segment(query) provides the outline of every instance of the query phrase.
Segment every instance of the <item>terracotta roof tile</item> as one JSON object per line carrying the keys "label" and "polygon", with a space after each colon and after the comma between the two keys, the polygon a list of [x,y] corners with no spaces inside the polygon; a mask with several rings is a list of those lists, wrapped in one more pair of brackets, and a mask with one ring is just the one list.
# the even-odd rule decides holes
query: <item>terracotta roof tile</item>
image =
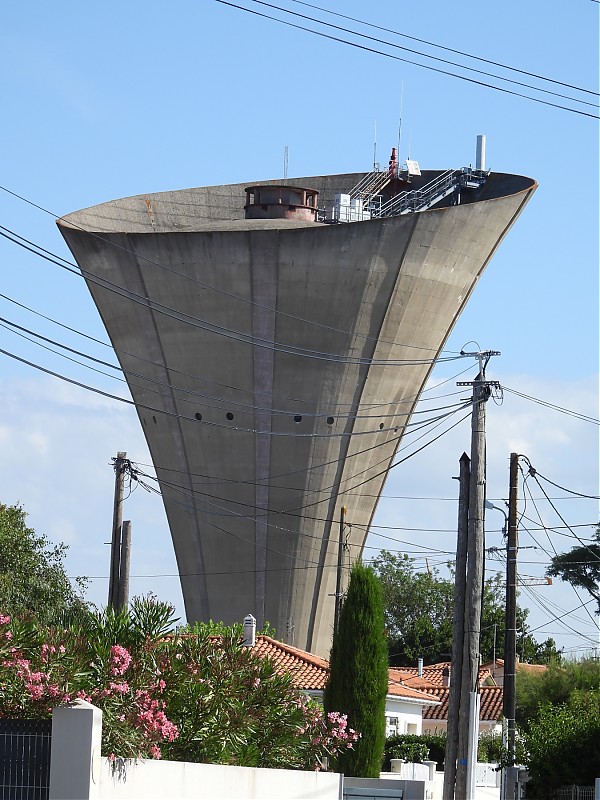
{"label": "terracotta roof tile", "polygon": [[[423,667],[423,677],[418,676],[418,669],[415,667],[406,667],[396,668],[404,675],[403,679],[407,684],[416,688],[426,688],[426,685],[431,686],[443,687],[444,674],[444,670],[449,669],[451,665],[450,661],[441,662]],[[484,681],[488,680],[493,677],[489,666],[483,664],[479,671],[479,684],[483,685]]]}
{"label": "terracotta roof tile", "polygon": [[[482,686],[480,689],[480,711],[479,715],[480,721],[492,721],[496,722],[502,717],[503,701],[503,691],[502,687],[496,686]],[[423,709],[423,720],[447,720],[448,716],[448,709],[449,689],[445,687],[437,687],[431,691],[431,694],[437,698],[440,702],[439,706],[428,707]]]}
{"label": "terracotta roof tile", "polygon": [[[294,685],[308,691],[322,691],[326,684],[329,673],[329,662],[320,657],[273,639],[269,636],[259,635],[256,639],[254,652],[259,656],[271,659],[278,671],[287,672],[292,676]],[[427,691],[421,691],[405,684],[402,679],[401,671],[390,669],[389,674],[388,694],[395,697],[411,700],[422,701],[423,705],[430,705],[439,702]],[[429,684],[425,681],[424,688],[429,688]]]}
{"label": "terracotta roof tile", "polygon": [[[531,664],[518,661],[516,665],[517,672],[542,673],[548,670],[547,664]],[[498,657],[495,661],[495,665],[496,669],[504,667],[504,660]],[[494,667],[494,662],[489,662],[481,667],[490,668]]]}
{"label": "terracotta roof tile", "polygon": [[256,637],[254,651],[258,656],[270,658],[278,671],[287,672],[293,677],[294,685],[305,690],[320,690],[324,689],[329,673],[329,665],[326,660],[307,652],[275,640],[268,636],[260,635]]}

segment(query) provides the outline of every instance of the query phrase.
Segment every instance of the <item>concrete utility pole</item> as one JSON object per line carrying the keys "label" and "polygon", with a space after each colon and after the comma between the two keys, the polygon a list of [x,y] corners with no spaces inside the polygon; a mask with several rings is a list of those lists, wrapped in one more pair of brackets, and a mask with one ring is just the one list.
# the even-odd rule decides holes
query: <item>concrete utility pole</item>
{"label": "concrete utility pole", "polygon": [[502,790],[502,800],[513,800],[517,788],[514,779],[515,770],[510,768],[515,766],[516,761],[515,744],[516,684],[517,574],[518,528],[517,511],[518,489],[518,454],[511,452],[510,465],[508,523],[505,625],[504,674],[503,687],[503,713],[506,723],[507,769],[503,770]]}
{"label": "concrete utility pole", "polygon": [[336,586],[335,601],[334,624],[334,634],[337,632],[341,605],[341,578],[343,562],[344,541],[343,537],[345,525],[345,517],[347,510],[343,505],[340,510],[339,534],[338,543],[338,554],[337,567]]}
{"label": "concrete utility pole", "polygon": [[129,580],[131,547],[131,521],[123,521],[122,526],[122,530],[120,554],[120,569],[117,602],[116,608],[120,610],[127,608],[129,600]]}
{"label": "concrete utility pole", "polygon": [[108,599],[107,604],[114,608],[118,608],[118,590],[120,578],[121,544],[122,512],[124,488],[124,481],[127,452],[118,452],[114,461],[115,483],[112,533]]}
{"label": "concrete utility pole", "polygon": [[477,353],[462,353],[475,356],[479,362],[479,374],[473,382],[460,382],[456,385],[469,385],[473,386],[471,429],[471,464],[469,494],[467,568],[465,603],[465,620],[466,628],[464,636],[459,715],[458,761],[456,775],[456,797],[462,800],[474,800],[477,744],[479,724],[479,679],[481,618],[484,574],[484,512],[486,472],[485,405],[490,395],[492,386],[500,387],[498,382],[485,380],[485,369],[491,356],[500,354],[496,351],[484,351]]}
{"label": "concrete utility pole", "polygon": [[456,777],[456,765],[458,750],[459,726],[459,715],[464,638],[465,599],[467,554],[470,474],[470,459],[464,452],[460,460],[458,518],[458,529],[455,574],[455,589],[453,623],[453,631],[449,696],[443,791],[443,800],[453,800]]}

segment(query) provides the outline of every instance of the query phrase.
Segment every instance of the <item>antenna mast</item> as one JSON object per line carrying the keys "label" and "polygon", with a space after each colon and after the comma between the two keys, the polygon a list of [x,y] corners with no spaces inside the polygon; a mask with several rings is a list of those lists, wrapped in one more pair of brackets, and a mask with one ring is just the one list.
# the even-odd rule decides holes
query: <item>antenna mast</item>
{"label": "antenna mast", "polygon": [[373,170],[376,171],[377,169],[377,158],[376,154],[377,150],[377,128],[376,119],[374,122],[374,139],[373,162]]}
{"label": "antenna mast", "polygon": [[402,116],[403,110],[403,80],[401,86],[400,108],[398,132],[397,151],[398,166],[399,164],[398,170],[400,170],[401,162],[402,164],[400,151],[401,143]]}

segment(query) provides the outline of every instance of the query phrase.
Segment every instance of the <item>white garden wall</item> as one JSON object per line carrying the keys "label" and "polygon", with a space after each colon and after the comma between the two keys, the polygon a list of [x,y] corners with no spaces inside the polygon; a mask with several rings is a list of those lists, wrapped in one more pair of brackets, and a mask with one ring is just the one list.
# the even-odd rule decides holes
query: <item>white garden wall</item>
{"label": "white garden wall", "polygon": [[271,769],[258,769],[230,766],[149,760],[144,762],[135,762],[118,760],[112,764],[106,759],[102,759],[99,800],[189,800],[196,800],[200,797],[218,800],[305,800],[341,800],[341,774],[329,773]]}

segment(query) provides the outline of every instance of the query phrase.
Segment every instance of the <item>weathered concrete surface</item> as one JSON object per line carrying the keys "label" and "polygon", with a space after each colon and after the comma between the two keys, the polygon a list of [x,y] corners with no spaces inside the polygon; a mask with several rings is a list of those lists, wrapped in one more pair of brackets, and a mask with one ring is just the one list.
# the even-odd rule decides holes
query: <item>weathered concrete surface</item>
{"label": "weathered concrete surface", "polygon": [[[123,199],[71,214],[59,220],[59,227],[84,273],[130,386],[161,485],[180,573],[188,619],[239,621],[248,613],[275,626],[279,638],[326,656],[330,645],[336,576],[338,520],[341,505],[347,506],[352,558],[359,556],[390,464],[432,365],[417,361],[436,357],[493,252],[537,187],[533,179],[493,174],[480,191],[462,199],[463,204],[406,216],[332,226],[283,220],[243,220],[244,184],[192,189]],[[290,179],[286,183],[316,188],[327,205],[335,192],[347,192],[361,178],[359,174]],[[411,362],[405,365],[384,364],[389,360]]]}

